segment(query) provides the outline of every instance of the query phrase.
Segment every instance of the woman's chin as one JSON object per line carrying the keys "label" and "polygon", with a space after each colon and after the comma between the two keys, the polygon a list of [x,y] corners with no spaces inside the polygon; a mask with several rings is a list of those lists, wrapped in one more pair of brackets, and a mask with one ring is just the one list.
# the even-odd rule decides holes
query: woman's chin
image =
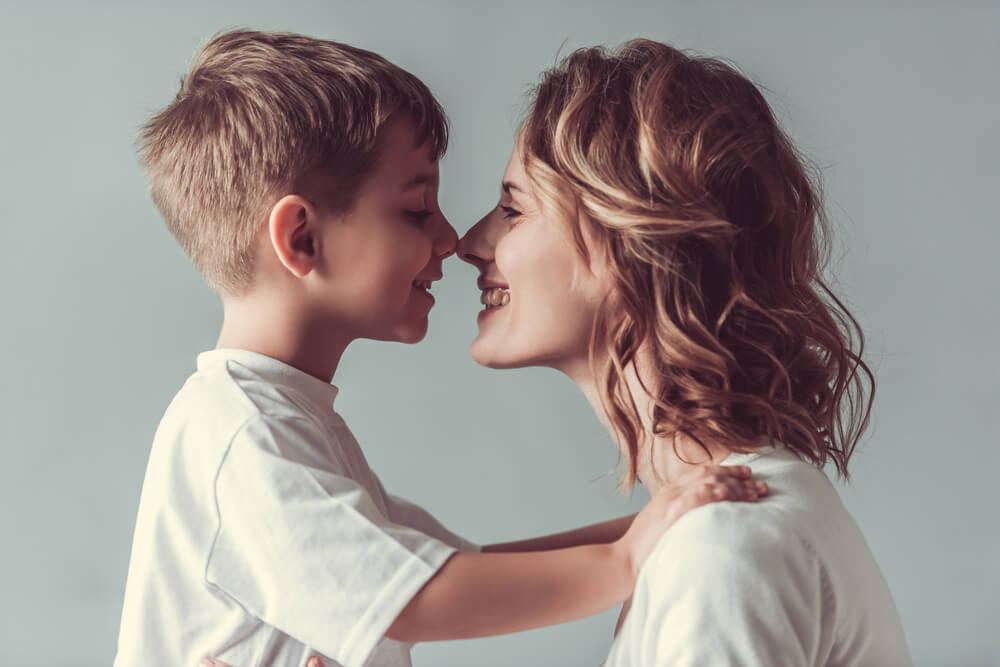
{"label": "woman's chin", "polygon": [[477,364],[487,368],[499,370],[521,368],[532,365],[528,360],[500,349],[481,335],[470,344],[470,356]]}

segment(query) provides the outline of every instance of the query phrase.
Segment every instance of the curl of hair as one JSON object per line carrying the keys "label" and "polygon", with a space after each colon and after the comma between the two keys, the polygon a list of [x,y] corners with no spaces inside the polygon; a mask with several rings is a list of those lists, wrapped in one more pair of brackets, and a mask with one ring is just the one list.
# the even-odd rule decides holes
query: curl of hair
{"label": "curl of hair", "polygon": [[[595,323],[591,351],[602,401],[612,424],[626,445],[626,489],[634,484],[644,426],[626,380],[634,371],[653,400],[652,434],[674,436],[685,434],[701,444],[711,440],[743,453],[777,441],[818,467],[832,462],[840,476],[848,478],[847,464],[870,418],[875,378],[861,357],[865,340],[856,320],[820,277],[829,255],[830,239],[816,178],[779,127],[761,92],[733,67],[719,60],[692,56],[655,41],[633,39],[612,53],[600,47],[578,50],[542,75],[520,133],[525,168],[543,205],[558,213],[585,259],[599,252],[607,261],[614,286]],[[642,374],[635,365],[642,354]]]}

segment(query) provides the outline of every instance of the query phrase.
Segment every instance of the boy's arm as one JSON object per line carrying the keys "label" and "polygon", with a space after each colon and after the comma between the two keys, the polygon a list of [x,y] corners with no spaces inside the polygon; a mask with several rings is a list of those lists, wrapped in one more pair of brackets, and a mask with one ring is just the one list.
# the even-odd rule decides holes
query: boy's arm
{"label": "boy's arm", "polygon": [[593,615],[625,600],[633,588],[638,570],[664,532],[687,510],[718,500],[753,501],[766,492],[766,485],[752,481],[747,467],[703,466],[659,492],[635,518],[623,536],[613,542],[526,553],[505,553],[455,554],[410,601],[385,633],[389,638],[405,642],[460,639],[506,634],[570,621]]}
{"label": "boy's arm", "polygon": [[[295,424],[262,424],[237,443],[216,483],[217,505],[228,520],[223,521],[205,574],[211,585],[244,604],[269,609],[277,627],[331,656],[342,654],[351,662],[362,662],[381,635],[411,641],[494,635],[580,618],[612,606],[627,597],[639,567],[666,530],[684,512],[714,500],[752,500],[765,490],[754,491],[747,468],[710,466],[693,471],[654,496],[620,539],[610,543],[524,554],[514,553],[458,554],[438,549],[443,562],[427,579],[419,568],[433,562],[413,558],[413,549],[423,548],[412,530],[372,524],[365,519],[366,496],[350,480],[274,456],[256,440],[292,439]],[[397,566],[397,571],[421,577],[423,587],[396,602],[380,598],[406,584],[398,582],[369,587],[376,600],[350,600],[336,580],[323,575],[333,568],[363,576],[367,557],[377,565]],[[330,541],[323,525],[334,517],[344,524],[335,534],[346,533],[355,539],[347,545],[379,547],[366,556],[338,547],[344,539]],[[259,525],[280,526],[288,524],[299,527],[280,540],[262,538]],[[324,640],[334,629],[354,631],[355,640],[349,645]],[[359,608],[372,618],[358,619]],[[389,611],[393,616],[373,617]]]}
{"label": "boy's arm", "polygon": [[528,552],[554,550],[589,544],[606,544],[614,542],[623,537],[637,515],[633,514],[628,516],[618,518],[568,531],[532,539],[488,545],[482,548],[483,552],[499,553],[516,552]]}
{"label": "boy's arm", "polygon": [[581,546],[558,550],[527,553],[456,553],[407,605],[385,633],[389,638],[404,642],[462,639],[498,635],[566,622],[598,613],[625,599],[634,585],[635,573],[625,545],[614,543]]}

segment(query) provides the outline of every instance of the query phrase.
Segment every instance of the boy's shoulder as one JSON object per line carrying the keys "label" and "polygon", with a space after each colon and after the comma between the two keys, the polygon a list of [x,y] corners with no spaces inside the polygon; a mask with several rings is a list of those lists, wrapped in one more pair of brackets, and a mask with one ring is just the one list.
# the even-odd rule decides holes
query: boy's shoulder
{"label": "boy's shoulder", "polygon": [[314,378],[298,378],[294,370],[268,358],[243,351],[213,351],[199,354],[197,370],[186,380],[169,405],[157,429],[154,447],[183,448],[188,444],[200,449],[217,450],[219,454],[238,436],[246,438],[269,431],[282,431],[292,428],[314,447],[325,451],[330,435],[329,425],[341,420],[333,411],[332,402],[337,389]]}
{"label": "boy's shoulder", "polygon": [[171,409],[194,414],[207,413],[217,420],[229,416],[237,420],[243,420],[258,416],[271,419],[308,419],[321,422],[340,419],[333,411],[333,401],[337,388],[278,361],[259,354],[242,350],[213,350],[198,355],[197,369],[186,381],[171,404]]}

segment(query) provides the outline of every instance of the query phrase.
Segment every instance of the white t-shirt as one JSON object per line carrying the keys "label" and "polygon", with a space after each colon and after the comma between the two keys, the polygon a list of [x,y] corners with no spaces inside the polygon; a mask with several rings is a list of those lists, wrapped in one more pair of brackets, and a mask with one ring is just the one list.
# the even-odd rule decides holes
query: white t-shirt
{"label": "white t-shirt", "polygon": [[666,532],[639,573],[630,611],[612,647],[605,667],[676,667],[736,665],[743,667],[798,667],[830,665],[841,667],[892,667],[912,665],[899,618],[890,591],[862,535],[824,473],[783,448],[769,448],[753,454],[732,454],[724,465],[750,465],[755,477],[769,483],[769,495],[756,504],[729,502],[712,504],[690,511]]}
{"label": "white t-shirt", "polygon": [[336,387],[274,359],[244,350],[214,350],[198,356],[197,368],[168,407],[154,439],[140,501],[123,610],[115,667],[188,667],[204,656],[214,656],[234,666],[302,666],[310,655],[319,655],[328,667],[410,666],[410,645],[382,638],[397,615],[456,549],[478,549],[450,532],[423,510],[386,493],[343,420],[333,410]]}

